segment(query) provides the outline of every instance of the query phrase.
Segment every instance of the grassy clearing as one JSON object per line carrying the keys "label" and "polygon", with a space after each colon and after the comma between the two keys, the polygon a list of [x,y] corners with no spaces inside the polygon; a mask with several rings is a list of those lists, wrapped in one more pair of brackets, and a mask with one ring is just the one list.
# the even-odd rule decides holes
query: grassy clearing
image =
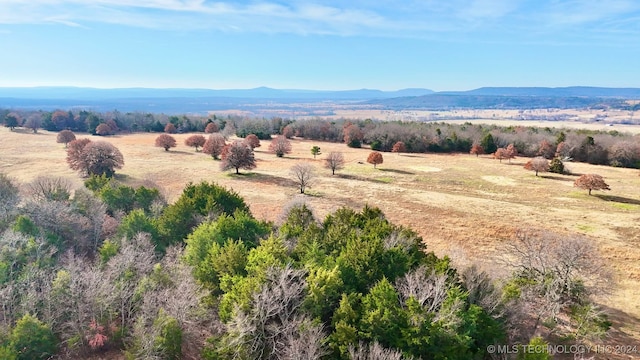
{"label": "grassy clearing", "polygon": [[[613,190],[606,192],[594,191],[592,196],[572,186],[576,176],[541,173],[538,178],[522,167],[528,159],[520,158],[501,163],[485,155],[478,157],[466,154],[384,154],[385,162],[374,169],[366,160],[370,149],[351,149],[342,144],[320,143],[324,155],[334,150],[344,152],[345,168],[331,175],[331,171],[323,167],[322,154],[315,161],[309,150],[317,141],[293,140],[293,153],[281,158],[267,152],[266,140],[256,150],[257,168],[251,171],[241,170],[242,175],[219,171],[219,162],[182,144],[189,134],[176,134],[178,147],[168,152],[153,146],[156,134],[134,134],[99,139],[111,142],[122,151],[126,164],[118,173],[118,178],[133,185],[151,179],[160,185],[170,201],[174,200],[188,182],[213,181],[237,191],[247,201],[256,217],[276,220],[284,205],[300,194],[289,174],[289,168],[299,162],[308,162],[316,168],[316,181],[304,196],[320,218],[341,206],[358,208],[367,204],[380,207],[390,220],[413,228],[422,236],[429,249],[440,255],[448,254],[460,263],[477,263],[484,268],[494,272],[499,266],[496,260],[502,252],[502,245],[516,229],[525,227],[544,228],[559,232],[580,232],[593,240],[616,273],[618,285],[610,297],[601,302],[617,315],[615,327],[640,340],[640,223],[638,216],[640,208],[640,177],[637,170],[573,163],[569,165],[575,173],[596,173],[602,175]],[[25,183],[42,174],[67,177],[79,188],[83,180],[67,167],[64,147],[55,142],[56,134],[44,131],[40,134],[15,133],[1,127],[0,132],[3,142],[0,170]]]}

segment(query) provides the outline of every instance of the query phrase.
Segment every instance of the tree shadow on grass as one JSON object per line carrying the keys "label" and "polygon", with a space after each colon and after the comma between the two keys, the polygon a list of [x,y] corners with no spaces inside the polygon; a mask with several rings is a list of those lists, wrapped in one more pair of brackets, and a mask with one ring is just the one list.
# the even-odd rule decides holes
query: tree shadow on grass
{"label": "tree shadow on grass", "polygon": [[573,181],[573,179],[556,175],[540,175],[539,177],[547,179],[562,181]]}
{"label": "tree shadow on grass", "polygon": [[193,152],[190,152],[178,150],[169,150],[171,151],[166,151],[164,152],[170,154],[183,155],[193,155],[197,153]]}
{"label": "tree shadow on grass", "polygon": [[621,347],[633,345],[637,343],[637,339],[638,333],[634,334],[626,329],[640,329],[640,319],[623,311],[599,304],[599,306],[607,316],[608,320],[612,322],[613,326],[608,331],[606,339],[600,341],[604,344],[606,341],[606,345],[617,346]]}
{"label": "tree shadow on grass", "polygon": [[336,177],[348,180],[362,181],[366,181],[371,182],[388,184],[390,182],[374,178],[368,178],[355,175],[347,174],[336,174],[335,177]]}
{"label": "tree shadow on grass", "polygon": [[416,173],[403,170],[393,169],[378,169],[379,171],[390,172],[406,175],[416,175],[414,174]]}
{"label": "tree shadow on grass", "polygon": [[243,173],[237,174],[234,172],[227,175],[233,178],[239,180],[250,182],[255,182],[265,184],[281,186],[288,187],[296,187],[299,185],[297,183],[290,179],[283,177],[260,173]]}
{"label": "tree shadow on grass", "polygon": [[636,205],[640,205],[640,200],[629,198],[611,195],[601,194],[593,194],[593,196],[601,199],[602,200],[616,202],[620,203]]}

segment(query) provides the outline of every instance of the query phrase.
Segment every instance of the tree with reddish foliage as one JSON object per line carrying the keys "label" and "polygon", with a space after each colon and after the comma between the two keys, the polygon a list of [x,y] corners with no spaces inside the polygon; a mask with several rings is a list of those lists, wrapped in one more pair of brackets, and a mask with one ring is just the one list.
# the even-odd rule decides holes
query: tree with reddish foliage
{"label": "tree with reddish foliage", "polygon": [[250,170],[256,167],[254,153],[250,146],[243,141],[238,140],[224,147],[221,155],[222,161],[220,165],[221,170],[225,171],[226,170],[235,168],[237,174],[239,174],[239,168]]}
{"label": "tree with reddish foliage", "polygon": [[507,157],[507,153],[505,148],[498,148],[494,154],[493,153],[493,157],[496,159],[499,159],[501,163],[502,159],[508,158]]}
{"label": "tree with reddish foliage", "polygon": [[254,149],[261,146],[260,141],[256,135],[254,134],[250,134],[246,136],[245,141],[253,149]]}
{"label": "tree with reddish foliage", "polygon": [[360,148],[364,135],[362,131],[358,126],[354,124],[350,124],[344,128],[343,132],[344,136],[344,142],[350,147],[356,148]]}
{"label": "tree with reddish foliage", "polygon": [[164,132],[168,134],[173,134],[177,133],[177,130],[174,124],[172,123],[167,123],[164,129]]}
{"label": "tree with reddish foliage", "polygon": [[112,128],[108,125],[105,123],[101,123],[96,127],[95,132],[98,135],[102,136],[111,135],[112,133]]}
{"label": "tree with reddish foliage", "polygon": [[374,168],[376,168],[378,164],[382,164],[383,162],[383,157],[381,153],[376,151],[374,151],[370,153],[367,159],[367,162],[374,165]]}
{"label": "tree with reddish foliage", "polygon": [[583,174],[579,178],[574,181],[574,186],[579,188],[588,190],[589,196],[592,190],[610,190],[608,183],[607,185],[601,175],[593,174]]}
{"label": "tree with reddish foliage", "polygon": [[471,154],[475,154],[477,158],[480,154],[484,154],[484,150],[482,146],[480,144],[474,143],[471,148],[470,153]]}
{"label": "tree with reddish foliage", "polygon": [[325,167],[332,170],[332,175],[335,175],[335,171],[343,168],[345,163],[344,157],[342,153],[340,152],[330,152],[325,159]]}
{"label": "tree with reddish foliage", "polygon": [[282,135],[288,139],[290,139],[294,137],[295,133],[293,126],[290,124],[288,125],[286,125],[282,130]]}
{"label": "tree with reddish foliage", "polygon": [[174,137],[170,135],[166,134],[160,134],[155,140],[155,146],[163,148],[168,152],[169,148],[176,147],[176,141]]}
{"label": "tree with reddish foliage", "polygon": [[539,146],[539,148],[537,154],[538,156],[542,156],[546,159],[550,159],[554,157],[555,151],[553,145],[546,140],[542,140]]}
{"label": "tree with reddish foliage", "polygon": [[273,139],[269,146],[269,151],[276,154],[277,157],[282,157],[286,154],[290,153],[292,149],[290,141],[283,136],[278,136]]}
{"label": "tree with reddish foliage", "polygon": [[57,143],[63,143],[65,144],[65,148],[67,148],[68,144],[69,143],[77,139],[75,135],[72,131],[68,130],[63,130],[58,133],[57,138]]}
{"label": "tree with reddish foliage", "polygon": [[218,125],[213,122],[211,122],[207,124],[204,130],[204,132],[210,134],[215,133],[219,131],[219,129]]}
{"label": "tree with reddish foliage", "polygon": [[202,152],[210,155],[217,160],[221,154],[223,149],[226,145],[225,137],[220,133],[210,134],[209,138],[205,142],[203,146]]}
{"label": "tree with reddish foliage", "polygon": [[533,159],[527,162],[524,167],[527,170],[535,171],[535,176],[538,176],[539,171],[540,172],[545,172],[549,171],[549,161],[545,158],[541,156]]}
{"label": "tree with reddish foliage", "polygon": [[514,145],[512,143],[507,146],[505,154],[507,159],[508,159],[510,164],[511,160],[511,159],[515,158],[518,154],[518,152]]}
{"label": "tree with reddish foliage", "polygon": [[51,120],[55,125],[58,130],[62,130],[66,129],[71,128],[72,118],[68,112],[61,110],[57,110],[52,114],[51,119]]}
{"label": "tree with reddish foliage", "polygon": [[101,141],[93,142],[88,139],[80,139],[70,142],[67,152],[67,161],[71,169],[79,171],[82,175],[92,175],[112,177],[117,169],[122,168],[124,161],[122,153],[114,146],[107,142]]}
{"label": "tree with reddish foliage", "polygon": [[206,141],[205,137],[202,135],[193,135],[185,139],[185,145],[192,147],[194,147],[196,152],[198,152],[198,148],[204,146],[204,145]]}
{"label": "tree with reddish foliage", "polygon": [[556,148],[555,157],[557,157],[561,159],[565,159],[570,157],[571,153],[571,150],[566,142],[563,141],[558,144]]}
{"label": "tree with reddish foliage", "polygon": [[399,153],[403,153],[407,152],[407,149],[405,143],[401,141],[399,141],[395,143],[392,148],[392,152]]}

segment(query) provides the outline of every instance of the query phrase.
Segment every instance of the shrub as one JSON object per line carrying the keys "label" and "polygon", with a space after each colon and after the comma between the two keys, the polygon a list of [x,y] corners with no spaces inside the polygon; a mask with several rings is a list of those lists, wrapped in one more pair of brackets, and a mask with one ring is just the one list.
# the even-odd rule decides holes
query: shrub
{"label": "shrub", "polygon": [[549,165],[549,172],[560,174],[564,174],[565,173],[565,169],[564,165],[562,161],[559,157],[554,157],[556,158],[553,158]]}

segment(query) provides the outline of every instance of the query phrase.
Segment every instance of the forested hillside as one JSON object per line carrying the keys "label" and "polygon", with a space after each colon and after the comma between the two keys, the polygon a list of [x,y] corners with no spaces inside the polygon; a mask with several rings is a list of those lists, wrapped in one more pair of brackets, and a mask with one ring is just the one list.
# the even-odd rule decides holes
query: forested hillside
{"label": "forested hillside", "polygon": [[234,192],[212,183],[189,184],[175,202],[168,205],[152,182],[133,188],[104,176],[87,178],[86,188],[72,192],[68,183],[58,178],[40,177],[28,184],[19,184],[4,175],[0,177],[0,300],[2,307],[0,350],[3,359],[45,359],[54,354],[75,359],[97,354],[123,352],[129,359],[297,359],[378,359],[382,358],[489,359],[494,345],[561,343],[584,343],[604,335],[610,324],[590,299],[609,278],[592,244],[580,237],[523,229],[505,249],[508,276],[496,278],[473,267],[456,269],[448,258],[435,257],[411,229],[391,224],[380,210],[368,206],[358,211],[342,207],[320,220],[304,201],[291,201],[275,224],[255,219],[245,201]]}

